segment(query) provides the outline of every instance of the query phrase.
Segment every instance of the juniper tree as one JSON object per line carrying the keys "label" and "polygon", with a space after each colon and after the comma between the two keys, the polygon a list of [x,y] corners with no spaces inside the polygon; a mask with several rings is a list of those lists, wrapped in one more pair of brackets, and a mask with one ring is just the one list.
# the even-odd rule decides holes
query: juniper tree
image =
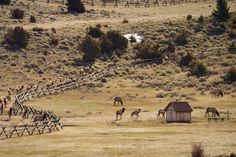
{"label": "juniper tree", "polygon": [[230,17],[230,11],[229,13],[230,7],[229,8],[226,0],[217,0],[216,10],[215,8],[212,13],[212,14],[214,18],[220,21],[227,21]]}
{"label": "juniper tree", "polygon": [[85,7],[82,1],[81,3],[81,0],[67,0],[68,4],[67,2],[68,11],[72,12],[83,13],[86,11]]}

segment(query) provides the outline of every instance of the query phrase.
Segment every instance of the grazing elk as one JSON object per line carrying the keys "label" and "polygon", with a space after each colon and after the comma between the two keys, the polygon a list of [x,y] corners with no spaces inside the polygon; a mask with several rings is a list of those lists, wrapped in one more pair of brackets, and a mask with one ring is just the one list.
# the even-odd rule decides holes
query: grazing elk
{"label": "grazing elk", "polygon": [[120,103],[122,107],[123,106],[123,102],[121,97],[119,96],[115,96],[114,99],[114,105],[118,104],[118,107]]}
{"label": "grazing elk", "polygon": [[134,111],[131,113],[131,118],[132,120],[133,116],[136,116],[136,120],[137,118],[138,120],[139,114],[141,111],[141,109],[138,109]]}
{"label": "grazing elk", "polygon": [[[157,116],[157,119],[160,118],[165,118],[165,110],[163,109],[159,109]],[[162,114],[162,117],[161,116]]]}
{"label": "grazing elk", "polygon": [[116,111],[116,122],[118,120],[118,116],[120,116],[120,119],[119,120],[123,119],[122,118],[122,116],[126,109],[124,107],[121,109]]}
{"label": "grazing elk", "polygon": [[218,117],[220,117],[220,113],[218,112],[216,108],[212,107],[207,107],[205,114],[205,118],[206,116],[210,116],[209,113],[212,113],[212,115],[214,118],[217,114]]}
{"label": "grazing elk", "polygon": [[224,96],[223,91],[224,90],[218,89],[214,89],[211,93],[212,97],[223,97]]}

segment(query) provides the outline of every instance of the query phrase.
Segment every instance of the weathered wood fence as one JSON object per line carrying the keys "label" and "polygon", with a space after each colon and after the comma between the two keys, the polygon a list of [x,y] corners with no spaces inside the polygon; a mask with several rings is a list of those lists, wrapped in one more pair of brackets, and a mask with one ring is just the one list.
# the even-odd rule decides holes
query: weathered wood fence
{"label": "weathered wood fence", "polygon": [[29,89],[17,95],[15,100],[12,106],[14,116],[15,115],[20,115],[24,117],[25,118],[32,118],[37,115],[38,116],[39,115],[47,117],[47,119],[43,121],[36,121],[35,123],[29,124],[18,125],[8,126],[0,126],[0,139],[5,139],[13,137],[20,137],[25,135],[42,134],[46,132],[50,132],[62,129],[63,127],[60,121],[60,118],[52,112],[46,110],[42,110],[34,108],[30,106],[24,105],[23,103],[33,98],[45,96],[54,94],[58,94],[65,91],[75,89],[81,86],[85,85],[90,81],[94,81],[98,80],[106,75],[106,72],[96,72],[89,74],[78,79],[65,81],[58,84],[52,85],[48,85],[44,87],[40,87]]}
{"label": "weathered wood fence", "polygon": [[96,1],[96,3],[95,4],[94,0],[83,0],[85,1],[81,1],[86,5],[88,5],[92,7],[97,6],[105,7],[109,6],[117,8],[119,6],[123,7],[128,8],[132,6],[138,8],[142,6],[145,7],[149,7],[153,6],[154,7],[162,5],[161,6],[173,5],[185,3],[193,3],[200,2],[200,0],[126,0],[101,0],[101,2]]}
{"label": "weathered wood fence", "polygon": [[59,123],[45,122],[41,124],[40,125],[37,121],[36,123],[31,124],[17,125],[19,126],[15,125],[9,127],[5,126],[2,126],[0,129],[0,139],[6,139],[14,137],[20,137],[28,135],[29,136],[37,134],[40,135],[46,133],[51,133],[53,131],[58,131],[63,128],[60,122]]}

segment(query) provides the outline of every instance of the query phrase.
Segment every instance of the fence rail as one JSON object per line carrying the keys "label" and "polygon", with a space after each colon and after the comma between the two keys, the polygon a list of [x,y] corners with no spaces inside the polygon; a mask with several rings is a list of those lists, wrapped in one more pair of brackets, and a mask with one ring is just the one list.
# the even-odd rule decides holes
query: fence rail
{"label": "fence rail", "polygon": [[210,117],[209,116],[208,121],[224,121],[224,118],[222,117]]}

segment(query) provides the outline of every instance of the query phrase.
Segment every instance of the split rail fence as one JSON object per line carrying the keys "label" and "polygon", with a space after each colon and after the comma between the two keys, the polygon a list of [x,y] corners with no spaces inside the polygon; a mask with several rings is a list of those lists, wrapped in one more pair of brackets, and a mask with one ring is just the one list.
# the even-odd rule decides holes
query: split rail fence
{"label": "split rail fence", "polygon": [[140,8],[142,6],[146,7],[150,7],[152,6],[154,7],[162,5],[161,6],[173,5],[185,3],[193,3],[200,2],[200,0],[135,0],[126,0],[128,1],[122,0],[123,1],[117,0],[101,0],[101,2],[99,2],[92,0],[88,0],[86,1],[81,1],[86,5],[88,5],[92,7],[97,6],[105,7],[109,6],[117,8],[119,6],[123,7],[128,8],[132,6],[138,8]]}
{"label": "split rail fence", "polygon": [[63,127],[58,116],[53,113],[46,110],[42,110],[34,108],[30,106],[24,105],[24,101],[25,102],[33,98],[45,96],[54,94],[58,94],[65,91],[78,88],[81,86],[85,85],[90,81],[94,81],[98,80],[103,77],[104,77],[105,73],[101,72],[95,72],[91,74],[89,74],[79,79],[66,81],[55,85],[48,85],[44,87],[31,89],[23,92],[17,95],[15,100],[12,106],[14,116],[15,115],[20,115],[24,117],[25,118],[32,118],[35,116],[41,116],[46,115],[47,119],[43,121],[36,121],[30,124],[17,125],[9,126],[0,126],[0,139],[6,139],[14,137],[19,137],[27,135],[32,135],[36,134],[40,135],[45,133],[49,133],[53,131],[58,131],[63,128]]}

